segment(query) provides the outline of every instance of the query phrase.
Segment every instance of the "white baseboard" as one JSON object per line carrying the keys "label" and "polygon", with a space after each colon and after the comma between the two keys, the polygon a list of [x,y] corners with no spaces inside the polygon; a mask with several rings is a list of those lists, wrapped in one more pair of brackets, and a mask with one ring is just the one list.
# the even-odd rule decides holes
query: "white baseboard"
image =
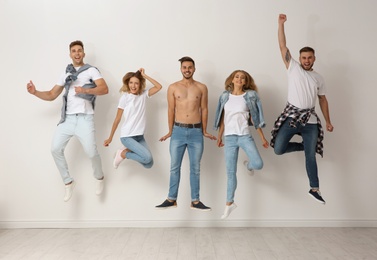
{"label": "white baseboard", "polygon": [[173,228],[184,227],[203,228],[226,227],[377,227],[377,219],[371,220],[235,220],[193,221],[173,221],[169,220],[165,221],[160,221],[116,220],[107,220],[69,221],[52,221],[48,220],[42,221],[0,221],[0,229],[29,228]]}

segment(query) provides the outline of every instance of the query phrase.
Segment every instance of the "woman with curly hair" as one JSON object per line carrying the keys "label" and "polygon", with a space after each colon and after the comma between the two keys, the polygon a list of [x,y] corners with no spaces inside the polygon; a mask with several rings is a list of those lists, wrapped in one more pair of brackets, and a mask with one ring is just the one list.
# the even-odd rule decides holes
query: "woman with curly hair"
{"label": "woman with curly hair", "polygon": [[237,184],[237,177],[236,177],[239,148],[244,150],[249,159],[243,163],[247,168],[250,175],[254,175],[254,170],[260,170],[263,166],[263,162],[252,136],[249,130],[249,126],[254,125],[262,141],[263,147],[268,148],[268,142],[264,136],[262,129],[265,125],[263,114],[262,105],[257,92],[257,88],[252,77],[246,71],[240,70],[236,70],[225,80],[225,90],[220,97],[217,107],[214,129],[218,129],[218,134],[217,143],[218,147],[224,147],[223,134],[225,143],[225,156],[227,175],[227,198],[224,213],[221,217],[223,219],[227,218],[229,215],[237,206],[234,202],[234,197]]}

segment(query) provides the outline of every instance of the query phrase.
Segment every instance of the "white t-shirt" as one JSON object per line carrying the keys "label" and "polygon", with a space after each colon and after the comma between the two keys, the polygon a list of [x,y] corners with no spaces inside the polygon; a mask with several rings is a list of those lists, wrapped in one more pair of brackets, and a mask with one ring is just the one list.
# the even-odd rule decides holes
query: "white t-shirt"
{"label": "white t-shirt", "polygon": [[[79,113],[90,114],[94,114],[94,110],[91,101],[81,98],[76,96],[75,87],[80,86],[91,83],[90,80],[94,81],[98,79],[102,78],[100,73],[96,68],[92,67],[80,73],[75,81],[72,82],[69,88],[67,99],[67,107],[66,114],[75,114]],[[64,86],[66,77],[72,73],[66,73],[64,72],[57,83],[60,86]],[[76,71],[81,67],[75,67]]]}
{"label": "white t-shirt", "polygon": [[121,97],[119,101],[118,108],[124,110],[123,113],[125,121],[122,126],[121,131],[121,137],[128,137],[132,136],[143,135],[145,131],[146,125],[146,118],[145,114],[146,98],[149,98],[148,90],[144,90],[142,94],[136,95],[129,93],[124,93]]}
{"label": "white t-shirt", "polygon": [[224,135],[246,135],[250,134],[249,130],[248,121],[250,116],[249,111],[244,98],[245,94],[241,95],[235,95],[229,94],[229,98],[224,107],[224,124],[225,128],[224,131]]}
{"label": "white t-shirt", "polygon": [[[325,95],[326,91],[324,80],[321,75],[314,71],[315,70],[309,71],[304,70],[300,64],[295,60],[291,58],[289,66],[287,71],[288,77],[288,102],[297,107],[302,109],[306,109],[315,107],[316,103],[316,99],[318,95]],[[317,123],[316,117],[312,115],[307,123]]]}

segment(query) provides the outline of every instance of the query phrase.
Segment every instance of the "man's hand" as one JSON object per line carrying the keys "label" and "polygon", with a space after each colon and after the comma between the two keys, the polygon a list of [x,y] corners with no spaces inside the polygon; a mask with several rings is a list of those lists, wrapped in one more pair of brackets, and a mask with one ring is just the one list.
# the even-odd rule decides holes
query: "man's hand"
{"label": "man's hand", "polygon": [[284,14],[279,14],[278,21],[279,24],[284,24],[287,20],[287,16]]}
{"label": "man's hand", "polygon": [[203,136],[212,140],[216,140],[218,139],[214,136],[206,132],[205,133],[204,131]]}
{"label": "man's hand", "polygon": [[334,128],[331,123],[326,123],[326,127],[327,131],[332,132]]}
{"label": "man's hand", "polygon": [[166,140],[167,139],[171,137],[171,133],[169,133],[159,139],[160,142],[161,140],[161,142]]}
{"label": "man's hand", "polygon": [[31,80],[29,81],[31,82],[27,83],[27,90],[30,94],[34,95],[36,91],[36,90],[35,86]]}
{"label": "man's hand", "polygon": [[74,87],[75,89],[75,93],[78,94],[85,94],[86,93],[86,89],[80,86],[76,86]]}

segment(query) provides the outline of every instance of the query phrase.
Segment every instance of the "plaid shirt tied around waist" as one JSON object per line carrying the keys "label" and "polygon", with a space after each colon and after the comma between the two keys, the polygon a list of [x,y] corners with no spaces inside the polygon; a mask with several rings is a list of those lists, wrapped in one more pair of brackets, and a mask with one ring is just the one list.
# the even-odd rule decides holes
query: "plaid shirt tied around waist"
{"label": "plaid shirt tied around waist", "polygon": [[271,138],[270,147],[274,147],[275,142],[277,134],[280,128],[287,118],[291,117],[292,119],[290,123],[290,127],[296,127],[298,122],[299,123],[304,126],[305,126],[311,116],[312,115],[316,116],[317,120],[318,131],[318,135],[316,149],[316,153],[320,154],[323,158],[323,144],[324,134],[322,126],[319,118],[315,111],[315,107],[308,109],[301,109],[296,107],[288,102],[286,106],[280,115],[275,122],[273,128],[271,132],[272,137]]}

